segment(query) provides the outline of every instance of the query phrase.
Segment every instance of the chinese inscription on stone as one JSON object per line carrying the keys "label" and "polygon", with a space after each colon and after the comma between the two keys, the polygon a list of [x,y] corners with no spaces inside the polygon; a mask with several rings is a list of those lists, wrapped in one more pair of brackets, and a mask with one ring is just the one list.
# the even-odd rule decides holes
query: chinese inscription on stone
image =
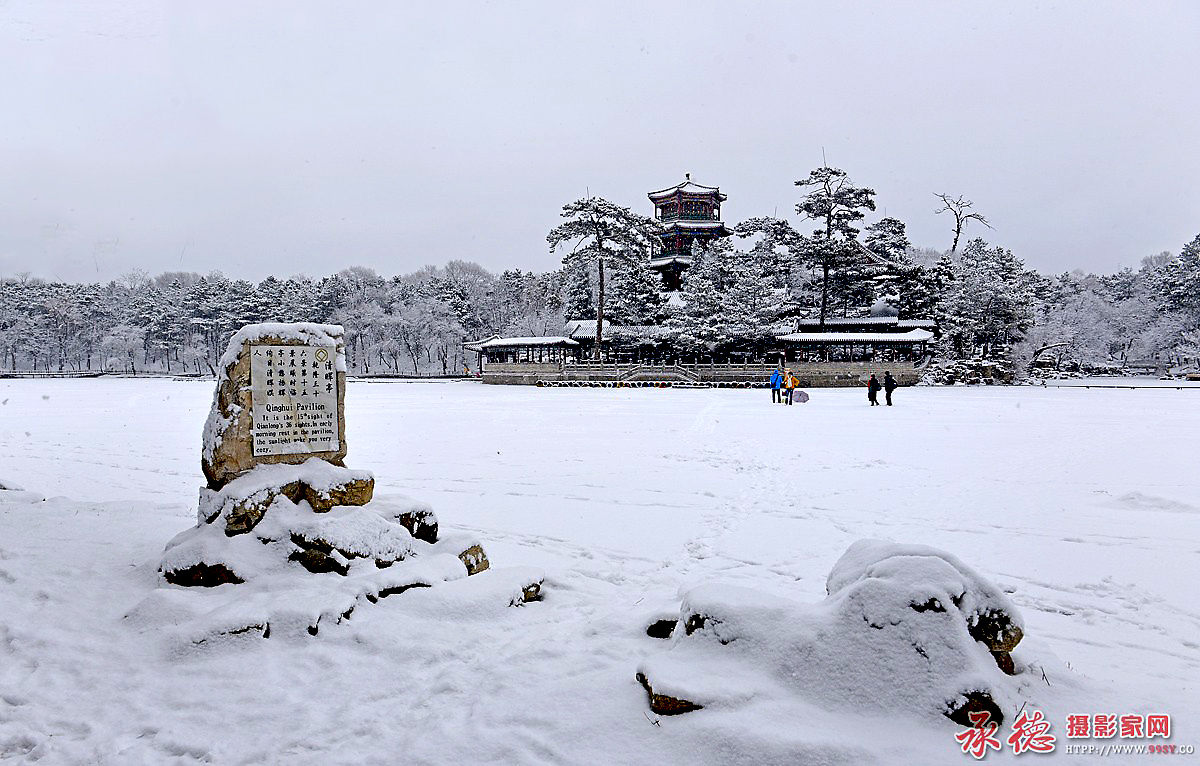
{"label": "chinese inscription on stone", "polygon": [[339,447],[337,372],[334,365],[335,349],[331,346],[251,345],[252,434],[254,456],[336,451]]}

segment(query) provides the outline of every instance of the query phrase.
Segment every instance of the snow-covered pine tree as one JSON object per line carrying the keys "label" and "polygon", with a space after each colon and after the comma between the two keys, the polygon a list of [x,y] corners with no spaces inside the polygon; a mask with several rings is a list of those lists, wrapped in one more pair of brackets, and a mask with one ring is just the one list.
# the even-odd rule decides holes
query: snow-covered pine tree
{"label": "snow-covered pine tree", "polygon": [[573,249],[563,257],[564,266],[577,264],[596,271],[596,332],[593,357],[598,361],[601,356],[605,313],[605,269],[610,264],[626,264],[636,259],[648,259],[651,246],[661,230],[657,222],[599,197],[590,197],[564,205],[562,215],[567,220],[553,229],[546,237],[552,251],[567,243],[574,243]]}
{"label": "snow-covered pine tree", "polygon": [[589,320],[595,318],[595,300],[593,294],[590,273],[584,266],[578,263],[564,266],[564,311],[567,319]]}
{"label": "snow-covered pine tree", "polygon": [[977,351],[987,359],[997,348],[1018,340],[1033,321],[1033,302],[1029,280],[1022,261],[1005,248],[988,246],[984,240],[977,238],[967,244],[954,267],[954,278],[947,289],[942,302],[940,323],[944,334],[943,341],[959,358]]}
{"label": "snow-covered pine tree", "polygon": [[717,239],[705,244],[694,243],[692,250],[692,263],[684,274],[682,287],[679,293],[679,307],[666,324],[671,330],[679,347],[695,353],[711,353],[727,339],[724,293],[728,279],[721,266],[722,257],[732,248],[726,239]]}
{"label": "snow-covered pine tree", "polygon": [[646,260],[634,259],[614,270],[610,285],[611,290],[608,311],[610,321],[618,325],[645,325],[656,324],[664,318],[667,298],[663,293],[661,277],[649,269]]}
{"label": "snow-covered pine tree", "polygon": [[1193,364],[1200,367],[1200,326],[1195,329],[1181,333],[1181,341],[1178,347],[1178,352],[1183,360],[1189,360]]}
{"label": "snow-covered pine tree", "polygon": [[892,217],[885,217],[875,223],[864,228],[864,243],[867,248],[880,257],[890,262],[911,263],[911,259],[907,255],[911,245],[906,235],[906,225],[901,221]]}
{"label": "snow-covered pine tree", "polygon": [[731,346],[743,347],[748,343],[760,343],[769,333],[778,314],[781,292],[775,285],[774,275],[764,268],[762,261],[734,248],[728,239],[718,239],[703,245],[697,243],[693,248],[693,263],[684,276],[684,284],[680,294],[682,306],[667,324],[674,329],[679,345],[694,352],[717,353]]}
{"label": "snow-covered pine tree", "polygon": [[774,324],[781,312],[786,296],[785,290],[777,285],[777,276],[771,262],[758,257],[753,253],[730,248],[726,256],[726,272],[729,278],[724,295],[724,309],[728,323],[730,335],[741,339],[743,343],[758,347],[768,340]]}
{"label": "snow-covered pine tree", "polygon": [[[874,189],[854,186],[846,172],[840,169],[824,166],[811,171],[807,178],[794,182],[798,186],[809,189],[802,201],[796,205],[796,212],[807,219],[816,221],[820,226],[808,240],[803,249],[804,260],[812,267],[820,270],[821,298],[819,316],[822,326],[829,311],[831,281],[830,276],[842,270],[852,271],[861,261],[862,255],[855,240],[859,230],[853,225],[864,217],[863,210],[875,210]],[[859,296],[853,273],[839,279],[838,290],[845,300],[856,300]]]}
{"label": "snow-covered pine tree", "polygon": [[1196,322],[1200,325],[1200,233],[1192,241],[1183,247],[1178,257],[1163,269],[1165,278],[1160,284],[1166,310],[1180,311],[1193,316]]}

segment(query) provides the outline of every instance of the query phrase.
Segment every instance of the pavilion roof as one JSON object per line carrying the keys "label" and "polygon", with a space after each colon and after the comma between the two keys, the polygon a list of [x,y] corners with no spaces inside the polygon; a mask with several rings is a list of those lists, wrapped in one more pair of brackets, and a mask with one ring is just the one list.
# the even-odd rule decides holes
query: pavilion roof
{"label": "pavilion roof", "polygon": [[665,189],[648,193],[648,197],[653,201],[665,200],[678,193],[700,195],[711,195],[715,194],[720,201],[724,201],[728,197],[719,191],[719,187],[713,187],[697,184],[688,177],[685,181]]}
{"label": "pavilion roof", "polygon": [[675,263],[685,266],[690,266],[693,261],[691,255],[675,255],[650,259],[647,266],[652,269],[659,268]]}

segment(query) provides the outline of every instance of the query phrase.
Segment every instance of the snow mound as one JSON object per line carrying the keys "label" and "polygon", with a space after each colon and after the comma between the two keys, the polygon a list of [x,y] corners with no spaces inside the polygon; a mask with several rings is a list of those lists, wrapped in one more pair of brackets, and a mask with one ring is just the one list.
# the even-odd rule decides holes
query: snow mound
{"label": "snow mound", "polygon": [[925,546],[865,540],[853,544],[835,565],[829,576],[829,596],[821,603],[807,604],[754,590],[716,583],[704,583],[685,592],[669,649],[644,661],[636,672],[656,713],[669,714],[704,708],[730,708],[765,695],[789,698],[791,702],[828,711],[910,715],[923,718],[946,717],[969,726],[968,712],[987,710],[998,723],[1021,706],[1023,666],[1018,666],[1008,654],[1022,636],[1022,619],[1007,597],[950,553]]}

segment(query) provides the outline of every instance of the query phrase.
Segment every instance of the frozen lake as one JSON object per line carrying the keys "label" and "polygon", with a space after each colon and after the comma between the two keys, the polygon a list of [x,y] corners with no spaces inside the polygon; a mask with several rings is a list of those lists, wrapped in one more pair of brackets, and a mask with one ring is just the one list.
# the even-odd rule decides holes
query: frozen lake
{"label": "frozen lake", "polygon": [[[487,620],[462,618],[429,649],[417,634],[384,640],[371,630],[396,624],[371,615],[309,644],[226,655],[155,656],[151,637],[123,634],[118,618],[153,585],[153,567],[167,539],[195,522],[201,428],[212,396],[212,382],[100,379],[0,382],[0,481],[52,499],[40,504],[0,501],[0,610],[0,643],[0,753],[48,754],[51,762],[256,762],[289,752],[296,762],[406,762],[472,761],[481,763],[790,762],[812,751],[803,731],[783,735],[752,723],[752,713],[694,714],[651,726],[633,673],[639,658],[661,646],[639,632],[643,616],[670,607],[681,587],[713,579],[817,601],[830,567],[851,542],[870,536],[949,549],[1006,590],[1026,615],[1028,648],[1091,690],[1084,709],[1047,709],[1060,734],[1067,713],[1106,709],[1171,713],[1181,742],[1200,743],[1200,612],[1194,592],[1200,564],[1200,390],[994,387],[900,388],[893,407],[870,408],[861,389],[816,389],[805,405],[771,406],[766,390],[529,389],[468,383],[350,382],[346,397],[348,466],[374,471],[378,493],[399,492],[431,502],[443,525],[480,534],[494,566],[531,565],[546,570],[546,601]],[[839,750],[817,735],[827,763],[889,762],[887,743]],[[921,757],[963,762],[948,734],[941,752],[931,731],[914,737]],[[230,716],[221,706],[253,706],[254,715]],[[363,758],[338,760],[359,742]]]}

